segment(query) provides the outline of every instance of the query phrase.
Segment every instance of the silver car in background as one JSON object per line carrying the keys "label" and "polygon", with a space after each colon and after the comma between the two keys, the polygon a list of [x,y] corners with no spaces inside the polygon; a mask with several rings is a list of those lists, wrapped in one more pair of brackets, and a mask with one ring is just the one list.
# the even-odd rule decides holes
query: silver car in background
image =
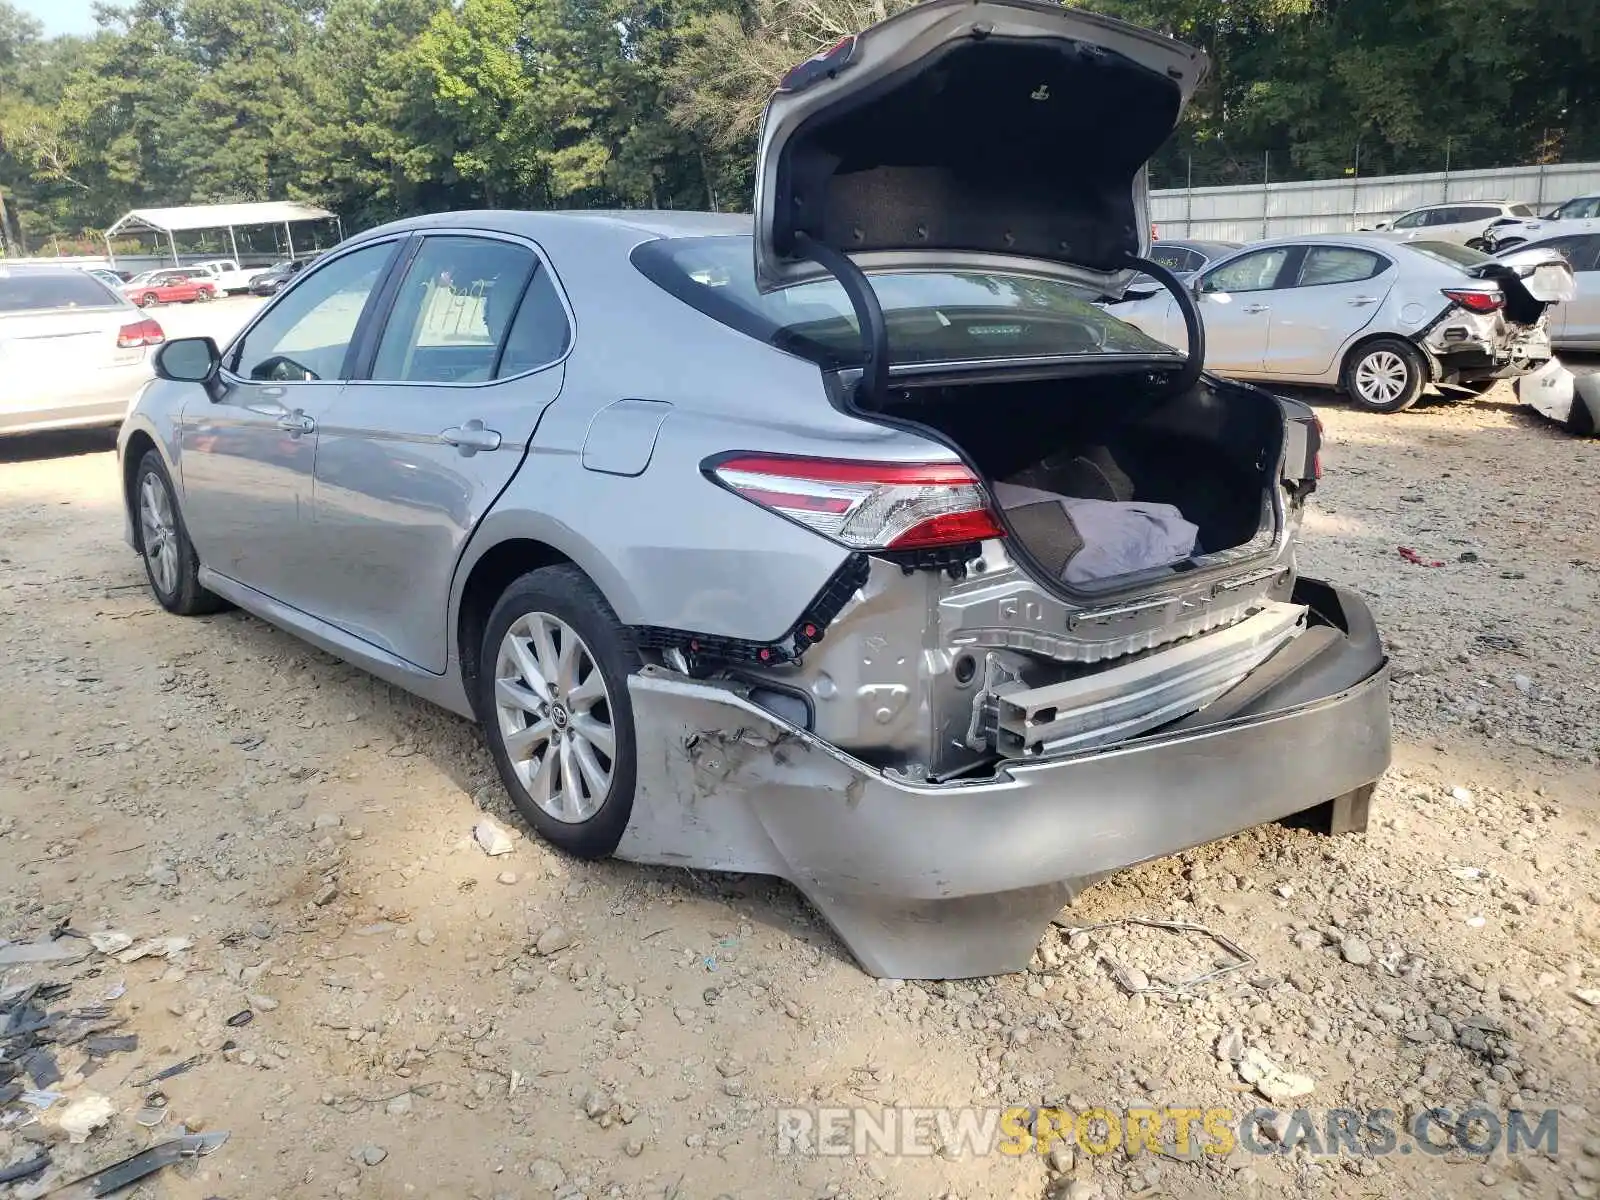
{"label": "silver car in background", "polygon": [[[1430,382],[1480,392],[1500,378],[1514,378],[1538,368],[1551,357],[1545,314],[1550,304],[1573,294],[1570,268],[1554,253],[1513,269],[1480,252],[1450,243],[1395,243],[1368,235],[1315,235],[1256,243],[1210,266],[1190,281],[1198,298],[1206,332],[1206,367],[1231,377],[1341,388],[1356,405],[1374,412],[1395,413],[1412,405]],[[1174,298],[1163,294],[1114,304],[1109,311],[1155,338],[1181,349],[1187,345],[1182,315]]]}
{"label": "silver car in background", "polygon": [[223,350],[204,338],[171,341],[119,441],[129,532],[161,605],[191,615],[231,602],[481,725],[511,801],[545,839],[573,855],[776,875],[800,887],[868,971],[903,977],[981,976],[1024,969],[1052,915],[1081,887],[1109,871],[1300,812],[1328,831],[1360,829],[1390,751],[1387,660],[1360,598],[1297,573],[1297,528],[1319,473],[1320,430],[1309,407],[1222,379],[1094,306],[1142,270],[1187,294],[1148,251],[1146,161],[1178,121],[1206,61],[1188,47],[1086,11],[1027,0],[928,0],[832,47],[785,77],[762,123],[754,218],[720,214],[468,212],[420,217],[362,233],[302,272]]}
{"label": "silver car in background", "polygon": [[1554,236],[1600,232],[1600,195],[1587,195],[1568,200],[1543,216],[1494,225],[1485,237],[1486,249],[1497,254],[1528,243],[1539,242]]}
{"label": "silver car in background", "polygon": [[76,426],[107,425],[121,421],[141,387],[152,378],[150,350],[164,341],[163,328],[91,273],[72,267],[0,265],[0,434]]}

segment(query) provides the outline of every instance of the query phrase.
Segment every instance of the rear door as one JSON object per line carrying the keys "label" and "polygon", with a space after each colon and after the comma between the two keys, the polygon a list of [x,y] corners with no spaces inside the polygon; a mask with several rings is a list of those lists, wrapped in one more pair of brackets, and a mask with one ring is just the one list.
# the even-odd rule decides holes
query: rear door
{"label": "rear door", "polygon": [[1316,376],[1329,372],[1340,349],[1372,321],[1399,275],[1396,266],[1388,257],[1363,248],[1328,245],[1309,245],[1285,286],[1273,291],[1266,299],[1270,304],[1268,346],[1265,368],[1269,376]]}
{"label": "rear door", "polygon": [[573,335],[570,311],[541,251],[530,241],[487,233],[442,232],[419,239],[384,305],[386,316],[363,353],[362,377],[348,386],[323,429],[317,453],[314,546],[321,566],[306,605],[315,615],[399,658],[438,674],[446,669],[448,590],[465,541],[515,473],[542,413],[560,392],[565,357]]}
{"label": "rear door", "polygon": [[1268,353],[1271,312],[1283,277],[1300,252],[1293,246],[1273,246],[1240,254],[1208,270],[1200,276],[1199,306],[1206,337],[1206,367],[1220,372],[1254,376],[1263,370]]}
{"label": "rear door", "polygon": [[1600,349],[1600,233],[1589,233],[1556,239],[1543,245],[1560,250],[1572,265],[1575,274],[1576,292],[1572,299],[1552,306],[1549,312],[1549,330],[1552,342],[1568,347],[1587,349]]}

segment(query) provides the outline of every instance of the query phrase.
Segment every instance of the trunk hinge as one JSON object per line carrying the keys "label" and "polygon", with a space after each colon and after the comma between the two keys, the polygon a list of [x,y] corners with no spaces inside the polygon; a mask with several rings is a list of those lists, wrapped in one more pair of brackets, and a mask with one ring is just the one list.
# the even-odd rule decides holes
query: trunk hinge
{"label": "trunk hinge", "polygon": [[858,408],[870,409],[883,399],[888,387],[889,347],[887,327],[879,301],[867,275],[849,256],[797,230],[793,239],[800,254],[813,260],[837,278],[852,306],[862,335],[864,359],[862,364],[863,374],[857,386],[854,401]]}
{"label": "trunk hinge", "polygon": [[1188,341],[1188,356],[1185,366],[1171,381],[1171,392],[1186,391],[1197,383],[1204,369],[1205,351],[1205,339],[1203,323],[1193,292],[1167,268],[1149,259],[1129,254],[1124,263],[1154,278],[1172,293],[1184,318]]}

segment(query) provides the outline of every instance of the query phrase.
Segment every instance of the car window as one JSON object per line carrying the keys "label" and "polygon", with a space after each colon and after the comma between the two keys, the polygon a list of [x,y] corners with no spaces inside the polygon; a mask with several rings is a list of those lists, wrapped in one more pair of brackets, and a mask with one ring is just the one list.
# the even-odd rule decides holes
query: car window
{"label": "car window", "polygon": [[1423,210],[1406,214],[1399,218],[1393,223],[1392,228],[1397,229],[1408,229],[1422,227],[1432,214],[1430,210]]}
{"label": "car window", "polygon": [[1371,278],[1381,273],[1388,264],[1378,255],[1368,251],[1345,247],[1319,246],[1308,249],[1299,273],[1298,287],[1355,282]]}
{"label": "car window", "polygon": [[1569,263],[1575,272],[1588,272],[1600,269],[1600,234],[1586,235],[1570,235],[1551,239],[1516,248],[1515,253],[1520,254],[1530,250],[1549,250],[1561,254]]}
{"label": "car window", "polygon": [[1465,206],[1449,210],[1456,214],[1453,219],[1455,223],[1467,223],[1491,219],[1501,215],[1500,210],[1495,207],[1478,205],[1480,206]]}
{"label": "car window", "polygon": [[0,313],[8,313],[65,309],[121,307],[125,302],[109,293],[104,285],[89,276],[77,272],[56,274],[50,273],[9,272],[0,265]]}
{"label": "car window", "polygon": [[450,235],[427,238],[406,271],[385,326],[371,374],[372,380],[407,382],[480,382],[490,379],[514,313],[538,261],[531,250],[505,241]]}
{"label": "car window", "polygon": [[1275,247],[1246,254],[1215,268],[1204,276],[1203,290],[1207,292],[1246,292],[1273,289],[1290,252],[1290,247]]}
{"label": "car window", "polygon": [[[930,363],[1051,356],[1133,355],[1170,360],[1176,352],[1098,307],[1070,284],[1052,278],[1002,270],[883,270],[869,276],[885,317],[891,364]],[[631,259],[638,270],[671,295],[730,328],[831,368],[861,363],[862,339],[852,306],[841,284],[831,279],[795,285],[764,294],[757,288],[749,235],[658,239],[636,246]]]}
{"label": "car window", "polygon": [[566,312],[549,270],[540,264],[529,284],[506,337],[496,378],[503,378],[524,373],[555,362],[565,353],[571,339],[571,330]]}
{"label": "car window", "polygon": [[392,242],[360,248],[328,263],[283,296],[242,339],[234,356],[231,369],[243,378],[266,381],[299,382],[340,378],[344,359],[362,312],[394,249]]}
{"label": "car window", "polygon": [[1535,214],[1534,210],[1531,206],[1524,204],[1514,204],[1509,206],[1508,212],[1512,215],[1521,218],[1532,218]]}
{"label": "car window", "polygon": [[1163,246],[1158,243],[1151,251],[1151,260],[1175,273],[1192,269],[1198,256],[1188,249],[1171,245]]}
{"label": "car window", "polygon": [[1492,257],[1485,252],[1452,242],[1415,240],[1404,244],[1405,248],[1413,252],[1423,254],[1436,261],[1464,270],[1481,265],[1486,262],[1492,261]]}

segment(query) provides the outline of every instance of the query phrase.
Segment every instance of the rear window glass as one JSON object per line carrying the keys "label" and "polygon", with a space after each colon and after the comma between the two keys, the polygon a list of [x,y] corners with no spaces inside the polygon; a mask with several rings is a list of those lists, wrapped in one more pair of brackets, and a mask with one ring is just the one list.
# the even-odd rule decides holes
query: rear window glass
{"label": "rear window glass", "polygon": [[[1175,355],[1175,351],[1104,312],[1063,283],[1039,277],[1002,272],[950,271],[877,272],[870,276],[888,326],[891,361],[900,365],[1055,355]],[[860,363],[862,344],[853,310],[843,288],[832,279],[796,285],[765,295],[756,291],[752,241],[747,235],[655,240],[636,248],[632,261],[646,276],[672,294],[724,324],[781,348],[831,366]]]}
{"label": "rear window glass", "polygon": [[1483,252],[1459,244],[1444,242],[1412,241],[1403,245],[1436,260],[1465,270],[1492,260],[1491,256]]}
{"label": "rear window glass", "polygon": [[113,295],[102,283],[82,272],[43,273],[9,272],[0,267],[0,312],[46,311],[55,309],[112,307],[121,303],[120,298]]}

